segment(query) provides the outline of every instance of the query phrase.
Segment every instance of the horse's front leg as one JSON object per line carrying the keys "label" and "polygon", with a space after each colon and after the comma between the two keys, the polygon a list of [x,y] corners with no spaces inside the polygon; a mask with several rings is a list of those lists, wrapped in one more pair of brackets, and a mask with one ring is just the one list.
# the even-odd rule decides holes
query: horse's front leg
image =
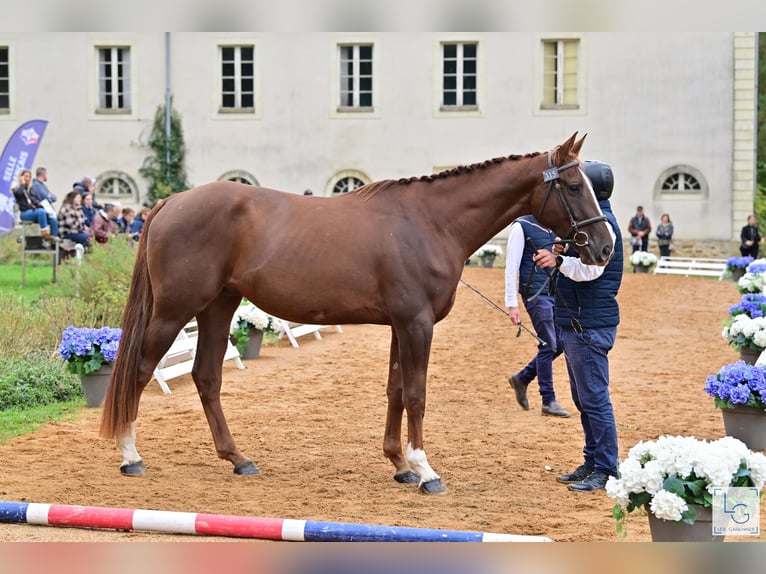
{"label": "horse's front leg", "polygon": [[433,332],[433,320],[418,319],[397,330],[402,386],[402,398],[408,421],[408,444],[406,457],[410,467],[420,478],[419,487],[422,492],[429,494],[446,494],[447,490],[440,477],[429,465],[424,448],[423,423],[425,412],[427,371]]}
{"label": "horse's front leg", "polygon": [[192,374],[214,442],[217,454],[222,459],[229,460],[234,466],[234,473],[242,475],[255,475],[260,474],[258,467],[238,450],[227,424],[220,400],[220,392],[222,381],[222,365],[228,342],[228,333],[231,317],[241,298],[228,297],[222,295],[203,312],[198,314],[198,341]]}
{"label": "horse's front leg", "polygon": [[402,383],[401,370],[399,364],[399,348],[395,330],[392,328],[387,389],[387,398],[388,402],[385,432],[383,447],[384,454],[396,468],[394,479],[400,483],[419,483],[419,477],[411,470],[403,452],[401,441],[401,426],[404,408],[402,393]]}

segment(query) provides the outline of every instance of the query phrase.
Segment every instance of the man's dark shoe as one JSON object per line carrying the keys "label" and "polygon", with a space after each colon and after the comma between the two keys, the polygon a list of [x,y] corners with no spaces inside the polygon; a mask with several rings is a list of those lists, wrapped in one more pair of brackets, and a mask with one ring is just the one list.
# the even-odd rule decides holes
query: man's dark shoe
{"label": "man's dark shoe", "polygon": [[577,469],[570,473],[561,475],[556,480],[561,483],[568,484],[577,483],[582,481],[588,477],[593,471],[592,467],[585,464],[581,464]]}
{"label": "man's dark shoe", "polygon": [[519,405],[525,410],[529,410],[529,405],[527,397],[527,385],[525,384],[519,379],[517,374],[515,374],[510,376],[508,380],[510,385],[512,386],[515,392],[516,399]]}
{"label": "man's dark shoe", "polygon": [[558,402],[554,400],[549,403],[542,405],[542,414],[544,415],[560,417],[570,417],[569,413],[564,409],[561,406]]}
{"label": "man's dark shoe", "polygon": [[579,482],[568,485],[568,489],[577,492],[590,492],[605,489],[605,485],[609,478],[609,474],[594,471],[585,479]]}

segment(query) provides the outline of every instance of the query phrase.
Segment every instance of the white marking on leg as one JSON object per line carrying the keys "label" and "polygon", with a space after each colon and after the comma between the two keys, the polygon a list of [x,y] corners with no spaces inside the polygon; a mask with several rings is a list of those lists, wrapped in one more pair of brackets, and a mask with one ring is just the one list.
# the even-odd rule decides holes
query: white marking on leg
{"label": "white marking on leg", "polygon": [[123,458],[123,462],[120,467],[123,467],[140,461],[141,458],[137,451],[135,444],[136,436],[136,422],[135,420],[131,422],[128,433],[120,437],[116,437],[116,446],[121,451]]}
{"label": "white marking on leg", "polygon": [[410,442],[408,443],[406,457],[411,469],[420,477],[419,485],[441,478],[430,466],[427,460],[425,451],[421,449],[413,449]]}

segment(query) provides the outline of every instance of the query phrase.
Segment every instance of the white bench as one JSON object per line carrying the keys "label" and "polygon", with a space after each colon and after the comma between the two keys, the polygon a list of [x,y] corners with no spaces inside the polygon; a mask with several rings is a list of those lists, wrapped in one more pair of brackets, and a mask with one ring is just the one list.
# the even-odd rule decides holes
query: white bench
{"label": "white bench", "polygon": [[661,257],[658,262],[654,270],[654,274],[670,274],[690,276],[717,277],[720,281],[726,273],[726,260],[714,258],[676,257]]}
{"label": "white bench", "polygon": [[[198,336],[198,329],[196,321],[191,321],[180,332],[168,351],[159,362],[154,371],[153,377],[158,383],[165,394],[172,394],[167,384],[168,380],[191,373],[196,352]],[[240,370],[245,368],[236,347],[227,339],[227,349],[224,357],[224,361],[233,359]]]}
{"label": "white bench", "polygon": [[[280,319],[282,328],[278,337],[280,339],[283,335],[287,336],[291,344],[294,348],[298,348],[299,345],[296,338],[310,334],[312,333],[317,340],[322,340],[320,332],[321,329],[330,327],[330,325],[324,325],[302,324],[288,322]],[[335,325],[334,327],[338,333],[344,333],[340,325]]]}

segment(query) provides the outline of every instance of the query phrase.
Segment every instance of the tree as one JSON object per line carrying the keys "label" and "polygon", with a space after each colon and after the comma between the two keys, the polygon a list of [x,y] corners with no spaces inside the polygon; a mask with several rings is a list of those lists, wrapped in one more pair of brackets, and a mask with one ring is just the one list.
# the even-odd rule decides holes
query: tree
{"label": "tree", "polygon": [[139,173],[149,180],[148,197],[152,205],[161,199],[168,197],[172,194],[188,189],[191,185],[186,181],[185,160],[185,148],[181,116],[172,106],[171,99],[170,130],[169,138],[166,134],[166,109],[165,105],[158,106],[148,144],[153,153],[145,159]]}

